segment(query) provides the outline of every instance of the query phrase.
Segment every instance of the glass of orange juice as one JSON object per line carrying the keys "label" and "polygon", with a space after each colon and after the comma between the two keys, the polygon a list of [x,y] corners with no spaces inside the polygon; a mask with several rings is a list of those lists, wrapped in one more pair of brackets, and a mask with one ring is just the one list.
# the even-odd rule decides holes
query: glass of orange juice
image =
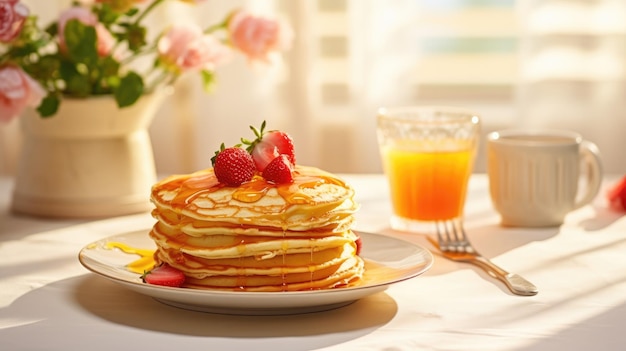
{"label": "glass of orange juice", "polygon": [[472,172],[479,139],[480,119],[476,113],[460,108],[440,106],[411,106],[413,107],[379,108],[377,119],[377,132],[383,167],[389,182],[393,212],[391,223],[392,228],[404,231],[416,232],[431,231],[437,220],[462,219],[469,178]]}

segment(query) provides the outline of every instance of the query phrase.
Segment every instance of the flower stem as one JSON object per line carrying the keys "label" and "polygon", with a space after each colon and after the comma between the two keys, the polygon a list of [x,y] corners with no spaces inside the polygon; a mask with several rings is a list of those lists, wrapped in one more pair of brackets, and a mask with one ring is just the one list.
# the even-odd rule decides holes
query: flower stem
{"label": "flower stem", "polygon": [[[156,77],[154,81],[148,86],[148,91],[152,91],[154,89],[166,80],[171,74],[167,72],[163,71],[162,71],[160,75]],[[175,77],[172,77],[172,78],[169,84],[173,83],[175,81]]]}
{"label": "flower stem", "polygon": [[206,34],[209,34],[216,31],[221,29],[226,28],[227,22],[227,20],[225,20],[221,22],[208,27],[203,31],[205,35]]}
{"label": "flower stem", "polygon": [[157,44],[155,43],[152,45],[144,50],[135,52],[120,60],[120,65],[124,65],[128,64],[133,61],[139,57],[154,53],[156,50]]}
{"label": "flower stem", "polygon": [[136,19],[134,23],[134,25],[136,25],[142,21],[147,15],[148,14],[161,3],[165,0],[156,0],[149,5]]}

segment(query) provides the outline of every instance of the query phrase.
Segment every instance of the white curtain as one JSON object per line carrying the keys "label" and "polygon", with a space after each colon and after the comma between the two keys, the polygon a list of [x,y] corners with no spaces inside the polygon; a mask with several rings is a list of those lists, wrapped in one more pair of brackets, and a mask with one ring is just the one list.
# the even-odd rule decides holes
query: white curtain
{"label": "white curtain", "polygon": [[518,124],[525,127],[544,128],[563,128],[575,130],[598,145],[602,154],[605,172],[626,174],[626,159],[623,152],[626,148],[626,63],[626,2],[618,0],[574,1],[524,1],[520,10],[524,20],[522,31],[521,76],[518,86],[519,94],[517,101]]}
{"label": "white curtain", "polygon": [[[622,0],[418,0],[321,1],[299,5],[308,8],[306,38],[310,64],[305,67],[294,65],[292,71],[307,71],[309,125],[317,132],[310,145],[317,150],[314,161],[332,170],[345,171],[380,172],[376,148],[374,115],[376,108],[383,105],[444,104],[470,107],[483,116],[483,133],[506,128],[557,128],[575,130],[598,145],[603,156],[605,172],[626,174],[626,163],[621,150],[626,149],[626,63],[626,2]],[[485,171],[484,144],[476,164],[476,171]],[[345,52],[332,47],[343,43],[346,47]]]}
{"label": "white curtain", "polygon": [[[375,130],[376,109],[382,106],[424,104],[443,104],[464,106],[482,113],[485,124],[485,132],[511,124],[514,117],[512,88],[517,78],[517,51],[506,44],[517,36],[517,20],[514,2],[508,2],[508,6],[472,6],[470,1],[434,1],[397,0],[296,2],[302,7],[308,7],[306,38],[309,58],[307,67],[293,66],[294,71],[306,70],[310,119],[315,133],[311,145],[317,152],[311,157],[317,164],[334,171],[347,172],[380,172],[381,168],[377,148]],[[496,49],[481,49],[484,42],[496,42]],[[477,170],[484,170],[484,159],[480,158]]]}

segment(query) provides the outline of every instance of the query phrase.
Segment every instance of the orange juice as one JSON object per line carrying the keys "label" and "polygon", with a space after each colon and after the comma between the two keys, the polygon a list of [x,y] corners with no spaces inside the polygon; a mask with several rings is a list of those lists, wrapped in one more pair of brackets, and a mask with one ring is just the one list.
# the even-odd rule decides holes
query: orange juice
{"label": "orange juice", "polygon": [[465,200],[468,180],[472,170],[474,152],[473,148],[457,149],[450,149],[443,151],[420,151],[419,144],[399,147],[387,147],[382,150],[383,165],[389,179],[392,202],[395,214],[400,217],[413,220],[428,221],[456,218],[462,215]]}

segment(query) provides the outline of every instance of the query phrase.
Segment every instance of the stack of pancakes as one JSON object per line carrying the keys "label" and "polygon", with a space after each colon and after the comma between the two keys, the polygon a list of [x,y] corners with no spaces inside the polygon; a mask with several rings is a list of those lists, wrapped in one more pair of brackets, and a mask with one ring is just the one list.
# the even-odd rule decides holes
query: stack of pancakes
{"label": "stack of pancakes", "polygon": [[363,273],[364,261],[357,255],[356,236],[351,229],[357,205],[353,200],[354,190],[335,176],[312,167],[296,166],[293,184],[273,184],[258,176],[238,187],[229,187],[219,183],[211,168],[190,174],[170,176],[152,187],[151,199],[156,207],[151,214],[158,220],[149,234],[157,246],[155,258],[157,264],[166,263],[182,271],[186,276],[185,287],[197,288],[250,291],[288,291],[325,289],[350,285],[359,281]]}

